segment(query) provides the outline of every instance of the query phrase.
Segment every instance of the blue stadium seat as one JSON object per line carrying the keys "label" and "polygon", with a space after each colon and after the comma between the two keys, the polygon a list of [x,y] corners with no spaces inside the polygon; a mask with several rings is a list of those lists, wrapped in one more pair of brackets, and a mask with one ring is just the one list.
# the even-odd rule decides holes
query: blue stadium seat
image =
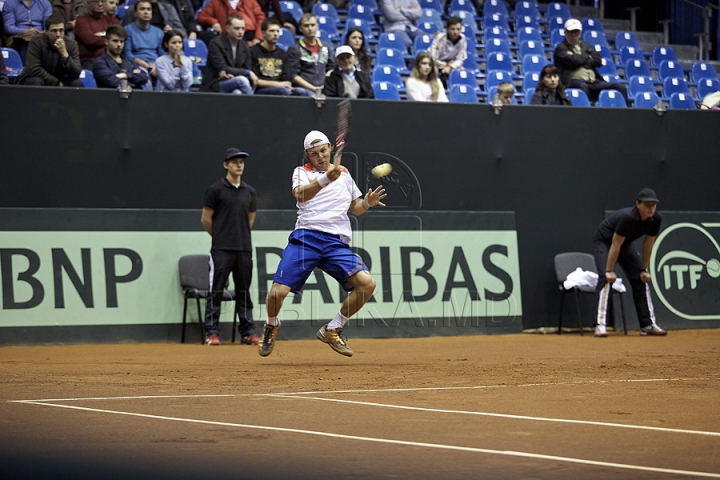
{"label": "blue stadium seat", "polygon": [[296,42],[294,36],[289,29],[284,27],[281,29],[281,33],[278,40],[277,46],[285,51],[290,46]]}
{"label": "blue stadium seat", "polygon": [[496,86],[504,82],[513,82],[512,74],[510,72],[502,71],[489,71],[487,74],[485,84],[485,90],[489,90],[491,87]]}
{"label": "blue stadium seat", "polygon": [[701,61],[697,61],[692,65],[691,76],[691,80],[694,82],[699,82],[700,80],[705,78],[718,79],[718,75],[713,65],[707,62]]}
{"label": "blue stadium seat", "polygon": [[566,20],[560,17],[553,17],[555,18],[548,19],[548,23],[547,30],[550,34],[557,30],[564,29],[564,25],[566,21]]}
{"label": "blue stadium seat", "polygon": [[523,104],[528,105],[531,103],[531,100],[534,94],[536,89],[533,87],[532,88],[524,89],[524,97]]}
{"label": "blue stadium seat", "polygon": [[540,25],[540,20],[534,16],[524,15],[526,16],[519,17],[515,19],[516,30],[521,28],[530,27],[534,28],[539,29]]}
{"label": "blue stadium seat", "polygon": [[529,72],[525,74],[524,73],[522,87],[523,91],[526,91],[531,88],[533,89],[536,88],[539,81],[540,75],[538,72]]}
{"label": "blue stadium seat", "polygon": [[675,92],[670,97],[669,109],[696,109],[697,107],[694,100],[689,94],[680,92]]}
{"label": "blue stadium seat", "polygon": [[526,16],[534,17],[540,20],[540,13],[537,2],[533,1],[523,1],[515,4],[515,11],[514,18],[518,18]]}
{"label": "blue stadium seat", "polygon": [[416,23],[417,28],[425,34],[429,35],[433,35],[440,30],[440,29],[437,24],[436,24],[432,22],[419,22],[421,23]]}
{"label": "blue stadium seat", "polygon": [[509,13],[505,4],[504,0],[486,0],[483,6],[483,16],[487,17],[493,14],[498,13],[508,17]]}
{"label": "blue stadium seat", "polygon": [[563,2],[552,2],[547,5],[546,14],[546,19],[551,20],[549,19],[559,18],[564,22],[573,17],[567,4]]}
{"label": "blue stadium seat", "polygon": [[609,49],[609,45],[606,38],[605,34],[602,32],[593,30],[589,30],[582,33],[583,42],[584,41],[594,46],[596,45],[600,45],[604,46]]}
{"label": "blue stadium seat", "polygon": [[133,8],[131,6],[127,4],[123,4],[118,6],[115,13],[115,16],[121,20],[123,19],[127,11],[131,8]]}
{"label": "blue stadium seat", "polygon": [[[496,86],[492,86],[488,91],[486,97],[486,103],[491,104],[497,92],[498,87]],[[518,103],[515,95],[515,93],[517,93],[513,84],[513,88],[514,92],[512,98],[511,104],[516,104]]]}
{"label": "blue stadium seat", "polygon": [[414,58],[420,51],[425,51],[429,50],[429,49],[432,44],[433,36],[424,34],[426,35],[418,35],[415,39],[412,48],[412,53]]}
{"label": "blue stadium seat", "polygon": [[639,76],[635,76],[630,79],[628,87],[628,97],[632,99],[636,97],[641,93],[645,92],[649,92],[656,93],[656,90],[652,80],[650,77]]}
{"label": "blue stadium seat", "polygon": [[469,73],[475,77],[482,76],[478,65],[479,61],[475,52],[475,49],[470,49],[467,53],[467,57],[463,64],[464,69]]}
{"label": "blue stadium seat", "polygon": [[553,50],[559,43],[560,43],[565,40],[565,37],[564,28],[560,29],[552,30],[550,36],[550,45]]}
{"label": "blue stadium seat", "polygon": [[369,8],[369,9],[377,14],[380,14],[380,12],[377,1],[375,0],[352,0],[349,5],[361,5]]}
{"label": "blue stadium seat", "polygon": [[473,88],[466,85],[456,85],[450,89],[449,98],[449,102],[462,103],[479,103],[477,96]]}
{"label": "blue stadium seat", "polygon": [[521,73],[526,74],[530,72],[535,72],[540,73],[544,66],[549,63],[545,56],[531,54],[523,57],[521,67]]}
{"label": "blue stadium seat", "polygon": [[462,69],[453,69],[450,74],[447,83],[449,89],[456,85],[465,85],[472,88],[475,93],[481,93],[481,89],[478,84],[475,76],[466,70]]}
{"label": "blue stadium seat", "polygon": [[[200,66],[205,66],[207,61],[208,52],[208,48],[204,41],[199,39],[188,39],[183,39],[184,45],[184,54],[192,59],[196,63]],[[199,58],[199,61],[195,60]]]}
{"label": "blue stadium seat", "polygon": [[617,90],[613,89],[601,90],[598,100],[597,106],[603,107],[622,108],[626,108],[627,106],[624,98],[621,93]]}
{"label": "blue stadium seat", "polygon": [[97,84],[92,71],[91,70],[83,69],[80,73],[79,78],[82,82],[85,88],[97,88]]}
{"label": "blue stadium seat", "polygon": [[525,27],[517,30],[516,35],[516,43],[520,44],[526,41],[533,40],[541,43],[543,42],[540,30],[532,27]]}
{"label": "blue stadium seat", "polygon": [[645,57],[640,49],[633,46],[625,46],[620,50],[619,57],[619,65],[625,65],[629,60],[634,59],[645,61]]}
{"label": "blue stadium seat", "polygon": [[597,71],[604,77],[608,76],[611,77],[618,77],[618,74],[616,66],[613,61],[603,57],[601,66],[597,67]]}
{"label": "blue stadium seat", "polygon": [[464,10],[472,13],[473,16],[478,16],[474,5],[471,0],[452,0],[448,9],[450,11]]}
{"label": "blue stadium seat", "polygon": [[315,3],[312,8],[312,13],[317,17],[323,16],[329,18],[337,24],[341,23],[339,15],[336,8],[333,4],[329,3]]}
{"label": "blue stadium seat", "polygon": [[720,80],[717,78],[704,78],[697,82],[696,92],[698,99],[702,99],[707,95],[715,92],[720,91]]}
{"label": "blue stadium seat", "polygon": [[415,22],[431,22],[436,23],[441,30],[443,27],[443,23],[440,12],[432,9],[423,9],[421,17]]}
{"label": "blue stadium seat", "polygon": [[524,58],[526,55],[533,54],[541,56],[545,56],[545,52],[544,45],[540,42],[533,40],[528,40],[523,42],[519,45],[518,58]]}
{"label": "blue stadium seat", "polygon": [[612,55],[608,47],[603,45],[597,44],[595,45],[594,46],[595,50],[600,54],[601,58],[608,60],[610,63],[614,63]]}
{"label": "blue stadium seat", "polygon": [[402,78],[400,74],[395,68],[387,66],[377,66],[373,69],[372,76],[372,83],[380,82],[384,82],[389,83],[395,86],[398,90],[402,90],[404,88],[404,84]]}
{"label": "blue stadium seat", "polygon": [[589,107],[590,103],[589,99],[585,93],[585,92],[579,89],[569,88],[565,90],[572,102],[573,106],[582,106]]}
{"label": "blue stadium seat", "polygon": [[636,95],[633,105],[634,108],[654,108],[659,100],[660,100],[658,96],[655,92],[643,92]]}
{"label": "blue stadium seat", "polygon": [[685,75],[684,70],[681,64],[676,61],[668,60],[663,60],[660,64],[658,68],[658,78],[661,82],[668,78],[680,78],[685,79]]}
{"label": "blue stadium seat", "polygon": [[290,14],[295,20],[295,21],[299,23],[301,17],[304,13],[301,6],[296,2],[292,0],[280,0],[280,6],[282,11]]}
{"label": "blue stadium seat", "polygon": [[347,14],[346,19],[360,19],[366,21],[371,27],[376,25],[375,17],[372,9],[368,6],[355,3],[350,5]]}
{"label": "blue stadium seat", "polygon": [[464,26],[462,26],[461,29],[461,33],[465,36],[467,40],[467,44],[469,49],[472,49],[473,46],[477,46],[476,38],[477,36],[475,32]]}
{"label": "blue stadium seat", "polygon": [[21,58],[19,54],[16,50],[9,48],[2,47],[2,53],[3,57],[6,68],[9,68],[8,75],[9,78],[15,78],[19,76],[22,71],[24,67]]}
{"label": "blue stadium seat", "polygon": [[316,38],[321,40],[326,43],[331,44],[332,40],[330,36],[326,30],[318,29],[316,32],[315,36]]}
{"label": "blue stadium seat", "polygon": [[601,32],[604,36],[604,29],[602,24],[600,20],[596,18],[585,18],[581,20],[582,26],[582,32],[592,31]]}
{"label": "blue stadium seat", "polygon": [[404,54],[407,52],[404,41],[396,34],[391,32],[385,32],[380,35],[377,46],[377,51],[390,48],[398,51]]}
{"label": "blue stadium seat", "polygon": [[666,79],[663,83],[663,97],[671,97],[675,93],[681,93],[686,94],[690,96],[689,88],[686,81],[682,79],[672,77]]}
{"label": "blue stadium seat", "polygon": [[670,47],[664,46],[659,46],[654,48],[651,57],[652,65],[658,67],[663,60],[667,60],[678,61],[675,53]]}
{"label": "blue stadium seat", "polygon": [[344,29],[343,38],[342,43],[344,44],[346,34],[349,28],[356,27],[362,31],[364,36],[367,44],[375,39],[371,26],[365,21],[361,19],[355,18],[353,19],[347,19]]}
{"label": "blue stadium seat", "polygon": [[485,44],[485,57],[487,58],[490,54],[495,53],[501,53],[505,54],[511,58],[512,54],[509,42],[507,40],[499,38],[493,38]]}
{"label": "blue stadium seat", "polygon": [[507,17],[504,15],[496,13],[488,16],[484,16],[484,29],[489,29],[496,26],[504,28],[506,31],[510,31],[509,23]]}
{"label": "blue stadium seat", "polygon": [[420,0],[420,7],[423,9],[432,9],[437,11],[441,13],[443,12],[443,7],[440,2],[439,0]]}
{"label": "blue stadium seat", "polygon": [[457,16],[461,19],[463,25],[468,28],[476,35],[480,34],[480,30],[478,26],[475,18],[472,13],[466,11],[462,11],[455,12]]}
{"label": "blue stadium seat", "polygon": [[389,82],[380,81],[372,83],[375,99],[382,100],[401,100],[400,94],[397,86]]}
{"label": "blue stadium seat", "polygon": [[512,57],[502,53],[492,53],[486,56],[486,72],[499,71],[504,71],[512,73],[514,72]]}
{"label": "blue stadium seat", "polygon": [[615,50],[620,51],[625,47],[629,46],[634,48],[639,51],[641,50],[639,42],[636,36],[633,32],[627,31],[618,31],[615,37]]}
{"label": "blue stadium seat", "polygon": [[485,30],[484,37],[484,43],[488,43],[491,39],[496,38],[500,38],[509,41],[509,35],[508,31],[501,27],[493,27]]}
{"label": "blue stadium seat", "polygon": [[375,63],[376,67],[386,66],[393,67],[401,74],[408,74],[410,73],[405,62],[404,56],[402,52],[392,49],[383,49],[378,51]]}
{"label": "blue stadium seat", "polygon": [[318,24],[318,30],[324,32],[327,36],[328,39],[335,39],[339,37],[339,33],[336,22],[332,18],[328,17],[320,16],[316,16]]}
{"label": "blue stadium seat", "polygon": [[624,77],[629,80],[631,77],[638,76],[651,77],[650,69],[648,64],[644,60],[636,59],[630,59],[625,65],[624,73]]}

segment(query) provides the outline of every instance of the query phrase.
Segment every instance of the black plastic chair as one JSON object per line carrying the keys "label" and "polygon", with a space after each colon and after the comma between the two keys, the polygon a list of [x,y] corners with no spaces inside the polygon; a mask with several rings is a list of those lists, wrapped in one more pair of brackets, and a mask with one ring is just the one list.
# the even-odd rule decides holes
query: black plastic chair
{"label": "black plastic chair", "polygon": [[[179,267],[180,281],[184,296],[184,307],[183,314],[181,343],[185,343],[185,333],[188,303],[188,299],[194,298],[196,302],[201,339],[201,343],[205,343],[204,321],[204,317],[201,312],[200,303],[201,298],[207,300],[209,293],[209,256],[205,254],[203,255],[189,255],[181,257],[179,261]],[[235,301],[236,297],[235,291],[224,289],[222,301]],[[235,340],[235,333],[237,318],[237,313],[235,312],[233,317],[232,338],[233,343]]]}
{"label": "black plastic chair", "polygon": [[[554,260],[556,277],[558,286],[562,293],[558,326],[558,334],[562,334],[562,322],[566,291],[563,284],[569,274],[579,268],[585,271],[597,273],[595,263],[594,257],[590,254],[579,252],[568,252],[556,255]],[[578,314],[578,322],[580,330],[580,334],[584,335],[578,293],[585,293],[595,295],[595,287],[585,286],[577,286],[572,288],[574,292]],[[620,301],[621,313],[624,332],[627,336],[627,330],[624,307],[621,299]],[[611,293],[620,293],[612,289]]]}

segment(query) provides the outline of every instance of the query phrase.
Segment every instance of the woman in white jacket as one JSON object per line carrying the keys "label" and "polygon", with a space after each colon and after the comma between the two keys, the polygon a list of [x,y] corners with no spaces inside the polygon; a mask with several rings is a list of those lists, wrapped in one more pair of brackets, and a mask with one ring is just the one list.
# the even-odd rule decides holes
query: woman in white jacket
{"label": "woman in white jacket", "polygon": [[438,77],[437,70],[432,58],[428,52],[422,50],[416,57],[413,63],[411,74],[406,81],[406,91],[409,100],[417,101],[448,102],[444,88]]}

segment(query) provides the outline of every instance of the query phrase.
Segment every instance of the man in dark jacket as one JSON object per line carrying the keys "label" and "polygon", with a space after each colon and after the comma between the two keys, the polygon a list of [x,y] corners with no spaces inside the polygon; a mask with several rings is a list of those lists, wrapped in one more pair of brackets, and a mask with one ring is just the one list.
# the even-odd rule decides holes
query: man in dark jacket
{"label": "man in dark jacket", "polygon": [[300,30],[304,37],[287,49],[286,66],[288,77],[294,85],[308,90],[312,93],[324,88],[325,78],[327,72],[335,67],[332,47],[315,37],[318,27],[317,18],[312,14],[306,13],[300,19]]}
{"label": "man in dark jacket", "polygon": [[228,18],[226,31],[211,42],[208,48],[208,58],[207,65],[204,71],[200,91],[207,92],[216,92],[240,94],[252,94],[258,79],[251,69],[251,52],[243,37],[245,30],[245,22],[241,17],[233,15]]}
{"label": "man in dark jacket", "polygon": [[341,97],[354,99],[359,98],[374,98],[374,94],[368,74],[356,68],[353,60],[354,56],[354,51],[349,45],[343,45],[336,50],[336,59],[337,67],[331,71],[325,80],[324,94],[328,97]]}
{"label": "man in dark jacket", "polygon": [[83,83],[78,79],[82,69],[80,63],[77,43],[73,40],[64,37],[65,31],[65,19],[59,15],[51,15],[45,20],[46,31],[33,37],[29,43],[26,66],[18,78],[18,83],[23,85],[44,86],[60,86],[83,87]]}
{"label": "man in dark jacket", "polygon": [[121,83],[125,79],[132,88],[140,88],[148,82],[149,76],[147,72],[133,62],[126,56],[123,53],[124,46],[127,34],[123,27],[119,25],[110,25],[107,30],[105,37],[107,46],[104,53],[98,57],[93,62],[93,73],[99,88],[117,88]]}
{"label": "man in dark jacket", "polygon": [[627,101],[627,90],[624,85],[612,82],[606,82],[596,68],[602,64],[602,58],[593,46],[581,40],[582,24],[578,19],[569,19],[565,24],[565,40],[558,44],[554,52],[554,62],[560,71],[560,82],[568,88],[577,88],[583,90],[591,101],[596,101],[601,90],[614,89],[619,91]]}

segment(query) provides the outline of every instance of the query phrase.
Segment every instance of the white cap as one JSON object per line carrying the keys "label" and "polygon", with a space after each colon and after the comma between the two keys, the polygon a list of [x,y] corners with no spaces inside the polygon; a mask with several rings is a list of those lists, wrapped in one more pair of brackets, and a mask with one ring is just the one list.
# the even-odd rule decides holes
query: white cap
{"label": "white cap", "polygon": [[305,150],[321,145],[330,143],[328,137],[323,133],[317,130],[313,130],[306,135],[304,142],[304,148]]}
{"label": "white cap", "polygon": [[567,31],[571,31],[578,30],[582,31],[582,24],[579,20],[570,18],[572,19],[567,20],[564,26],[564,30]]}
{"label": "white cap", "polygon": [[336,51],[335,52],[335,56],[336,58],[343,54],[349,54],[353,57],[355,55],[353,49],[348,45],[345,45],[338,47]]}

